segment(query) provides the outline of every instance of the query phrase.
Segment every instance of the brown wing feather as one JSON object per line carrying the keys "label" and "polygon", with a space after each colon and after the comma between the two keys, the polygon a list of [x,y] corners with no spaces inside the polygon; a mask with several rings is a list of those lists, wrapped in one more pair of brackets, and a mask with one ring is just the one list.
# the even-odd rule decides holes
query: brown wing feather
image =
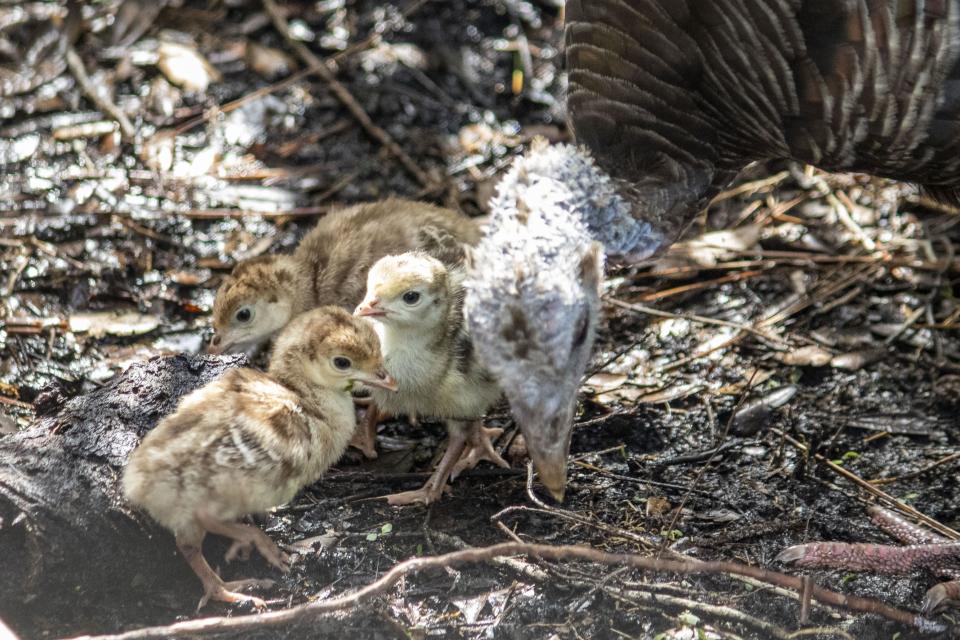
{"label": "brown wing feather", "polygon": [[670,216],[684,219],[671,223],[680,226],[740,169],[752,160],[793,157],[831,170],[856,170],[919,183],[942,197],[954,200],[960,169],[960,0],[570,0],[567,5],[567,59],[570,72],[569,116],[578,139],[588,146],[604,169],[633,186],[640,215],[665,224]]}

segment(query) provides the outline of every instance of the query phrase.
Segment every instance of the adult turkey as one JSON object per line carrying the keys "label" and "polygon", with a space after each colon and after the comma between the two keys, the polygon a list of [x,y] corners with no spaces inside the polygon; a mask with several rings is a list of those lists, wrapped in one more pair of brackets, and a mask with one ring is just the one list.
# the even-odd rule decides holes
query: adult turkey
{"label": "adult turkey", "polygon": [[829,170],[865,172],[912,182],[939,199],[957,203],[960,180],[960,37],[959,0],[570,0],[566,5],[566,55],[569,75],[568,116],[577,139],[591,154],[568,145],[532,148],[505,177],[493,202],[490,231],[475,252],[467,296],[468,321],[486,367],[498,375],[543,481],[555,496],[562,498],[575,392],[587,364],[599,303],[588,250],[591,241],[600,241],[608,254],[634,260],[650,257],[670,245],[705,205],[751,161],[791,157]]}
{"label": "adult turkey", "polygon": [[[473,255],[466,305],[469,325],[483,363],[500,380],[542,481],[558,500],[563,497],[576,391],[589,359],[599,307],[597,265],[603,263],[592,242],[600,240],[607,252],[632,260],[647,258],[669,246],[707,203],[751,161],[778,158],[801,160],[827,170],[864,172],[914,183],[931,195],[948,202],[960,203],[960,69],[960,0],[569,0],[566,5],[566,53],[569,75],[568,116],[577,139],[594,157],[570,145],[534,145],[500,182],[488,232]],[[836,560],[835,546],[808,545],[791,549],[783,558],[816,563],[826,555]],[[936,586],[923,605],[927,612],[947,598],[960,598],[960,580]],[[856,567],[886,569],[893,564],[908,564],[903,551],[884,547],[881,561]],[[940,548],[919,554],[940,557],[951,551]],[[851,552],[838,554],[860,559],[859,547]]]}

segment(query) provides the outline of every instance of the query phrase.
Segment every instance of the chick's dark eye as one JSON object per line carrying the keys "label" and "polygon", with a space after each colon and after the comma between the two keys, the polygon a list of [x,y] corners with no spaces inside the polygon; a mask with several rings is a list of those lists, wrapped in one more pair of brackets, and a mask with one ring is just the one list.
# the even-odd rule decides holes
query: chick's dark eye
{"label": "chick's dark eye", "polygon": [[250,321],[252,317],[252,310],[248,307],[244,307],[236,312],[235,316],[236,320],[240,322],[245,323]]}
{"label": "chick's dark eye", "polygon": [[333,363],[336,368],[342,370],[348,369],[351,365],[351,361],[346,357],[338,356],[333,359]]}
{"label": "chick's dark eye", "polygon": [[402,298],[405,303],[410,304],[416,304],[420,300],[421,294],[416,291],[408,291],[403,294]]}

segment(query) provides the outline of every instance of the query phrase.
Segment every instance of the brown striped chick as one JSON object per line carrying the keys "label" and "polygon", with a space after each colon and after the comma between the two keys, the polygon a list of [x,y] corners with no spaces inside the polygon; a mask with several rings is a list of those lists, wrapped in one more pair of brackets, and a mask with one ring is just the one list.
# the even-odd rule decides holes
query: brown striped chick
{"label": "brown striped chick", "polygon": [[243,515],[265,511],[292,499],[299,489],[313,482],[344,453],[357,424],[350,392],[356,382],[386,390],[397,388],[384,369],[378,337],[369,325],[337,307],[328,306],[297,316],[278,337],[267,373],[251,369],[232,369],[217,380],[183,398],[176,411],[149,433],[131,456],[123,477],[124,496],[174,533],[177,546],[205,587],[201,607],[210,599],[228,602],[250,602],[259,609],[265,606],[261,599],[236,592],[242,588],[270,582],[254,580],[223,582],[202,556],[201,543],[208,532],[234,539],[225,559],[247,555],[253,546],[271,565],[285,572],[289,560],[262,530],[236,522]]}
{"label": "brown striped chick", "polygon": [[371,394],[377,406],[392,414],[408,413],[445,420],[449,435],[446,452],[428,482],[420,489],[388,496],[390,504],[431,503],[440,497],[449,479],[483,459],[505,467],[509,466],[494,450],[490,439],[499,435],[501,430],[483,428],[482,417],[501,396],[501,390],[490,374],[478,364],[463,316],[463,266],[449,266],[422,251],[382,258],[369,271],[366,297],[354,312],[373,321],[381,341],[386,371],[397,381],[398,393],[388,394],[373,388]]}

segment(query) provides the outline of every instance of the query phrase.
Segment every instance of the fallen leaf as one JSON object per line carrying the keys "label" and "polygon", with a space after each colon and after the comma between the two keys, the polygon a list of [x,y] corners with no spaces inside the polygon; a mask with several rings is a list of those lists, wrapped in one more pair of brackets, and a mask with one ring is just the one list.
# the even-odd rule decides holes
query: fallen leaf
{"label": "fallen leaf", "polygon": [[288,74],[296,68],[296,63],[291,57],[281,50],[256,44],[251,42],[246,44],[245,53],[245,59],[248,66],[257,74],[267,79],[271,79]]}
{"label": "fallen leaf", "polygon": [[753,388],[757,387],[771,378],[775,372],[768,369],[755,369],[751,368],[743,371],[741,380],[723,386],[717,389],[714,393],[718,395],[739,395],[745,391],[748,387]]}
{"label": "fallen leaf", "polygon": [[637,398],[637,402],[652,404],[668,402],[686,397],[698,393],[704,389],[704,385],[699,383],[691,383],[687,384],[678,384],[667,387],[654,392],[642,395]]}
{"label": "fallen leaf", "polygon": [[102,312],[83,312],[70,315],[68,322],[69,330],[75,333],[86,333],[93,337],[101,337],[105,335],[129,336],[146,334],[160,326],[161,321],[160,317],[129,311],[106,311]]}
{"label": "fallen leaf", "polygon": [[15,433],[18,431],[15,420],[7,415],[0,414],[0,435],[7,435]]}
{"label": "fallen leaf", "polygon": [[171,280],[177,284],[188,286],[196,286],[208,281],[211,277],[212,273],[210,269],[202,269],[198,270],[182,269],[183,270],[173,271],[168,274]]}
{"label": "fallen leaf", "polygon": [[807,346],[777,354],[777,358],[785,364],[792,366],[807,366],[820,367],[829,364],[834,355],[822,347],[814,345]]}
{"label": "fallen leaf", "polygon": [[740,253],[754,247],[759,240],[761,228],[756,225],[747,225],[733,229],[710,232],[688,241],[676,243],[663,258],[654,265],[652,273],[667,271],[691,264],[706,268],[713,267],[719,262],[734,257]]}
{"label": "fallen leaf", "polygon": [[332,546],[340,536],[335,530],[328,533],[314,536],[313,536],[294,542],[289,546],[299,550],[311,550],[314,546],[318,545],[322,548],[328,548]]}
{"label": "fallen leaf", "polygon": [[671,503],[667,498],[660,496],[652,496],[647,498],[645,512],[647,517],[661,517],[670,511],[672,507]]}
{"label": "fallen leaf", "polygon": [[607,392],[617,388],[624,384],[629,377],[624,374],[618,374],[603,372],[595,374],[585,381],[585,385],[593,389],[595,393]]}
{"label": "fallen leaf", "polygon": [[884,348],[876,348],[874,349],[866,349],[837,355],[830,360],[830,365],[835,368],[852,371],[858,370],[883,358],[886,352]]}
{"label": "fallen leaf", "polygon": [[487,596],[483,595],[478,597],[466,599],[453,599],[452,602],[461,613],[466,624],[475,624],[483,608],[487,603]]}
{"label": "fallen leaf", "polygon": [[169,42],[163,42],[159,45],[157,66],[167,79],[172,83],[189,91],[205,91],[211,82],[217,82],[221,80],[221,75],[203,56],[192,47],[177,43]]}
{"label": "fallen leaf", "polygon": [[733,432],[739,435],[750,435],[758,431],[767,424],[773,415],[774,410],[784,406],[798,393],[799,389],[793,385],[785,385],[771,390],[758,397],[751,398],[742,404],[732,417],[731,424]]}
{"label": "fallen leaf", "polygon": [[64,141],[82,138],[98,138],[104,135],[114,132],[118,129],[117,123],[113,121],[98,121],[93,122],[61,127],[54,130],[52,135],[54,139]]}

